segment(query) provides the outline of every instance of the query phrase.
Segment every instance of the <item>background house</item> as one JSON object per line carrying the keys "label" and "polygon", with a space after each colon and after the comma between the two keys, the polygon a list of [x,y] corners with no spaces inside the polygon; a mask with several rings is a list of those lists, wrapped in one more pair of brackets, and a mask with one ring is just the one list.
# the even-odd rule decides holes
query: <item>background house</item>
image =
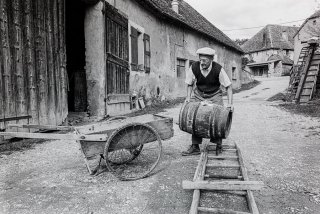
{"label": "background house", "polygon": [[297,64],[300,52],[303,47],[309,45],[306,43],[302,43],[300,42],[305,42],[311,38],[314,37],[320,37],[320,10],[318,10],[307,19],[303,23],[295,34],[294,37],[294,64]]}
{"label": "background house", "polygon": [[245,52],[245,57],[248,58],[249,63],[247,65],[252,72],[255,76],[279,76],[288,73],[289,70],[293,63],[293,55],[294,51],[293,38],[298,29],[297,27],[284,26],[276,25],[267,25],[255,35],[245,43],[241,46]]}

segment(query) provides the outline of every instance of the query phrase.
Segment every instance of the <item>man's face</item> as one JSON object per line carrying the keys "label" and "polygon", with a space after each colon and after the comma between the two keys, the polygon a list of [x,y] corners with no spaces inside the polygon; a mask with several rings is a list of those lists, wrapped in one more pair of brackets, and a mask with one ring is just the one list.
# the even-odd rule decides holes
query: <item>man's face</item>
{"label": "man's face", "polygon": [[209,68],[211,63],[213,60],[213,56],[204,55],[200,55],[199,57],[200,65],[202,69],[207,69]]}

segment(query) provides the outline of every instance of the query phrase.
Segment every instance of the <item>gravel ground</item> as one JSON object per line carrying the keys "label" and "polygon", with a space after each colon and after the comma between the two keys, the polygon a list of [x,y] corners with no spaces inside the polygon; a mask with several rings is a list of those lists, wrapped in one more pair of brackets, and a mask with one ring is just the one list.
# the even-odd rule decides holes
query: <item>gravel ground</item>
{"label": "gravel ground", "polygon": [[[48,141],[42,144],[38,144],[32,149],[17,152],[0,154],[0,213],[127,213],[178,213],[187,213],[192,201],[192,192],[183,190],[181,186],[182,180],[192,180],[199,157],[181,157],[180,152],[186,148],[190,141],[190,135],[179,130],[178,126],[174,124],[175,136],[169,140],[163,142],[164,154],[163,161],[153,176],[136,181],[124,182],[118,180],[108,172],[102,173],[98,176],[90,176],[85,167],[82,156],[76,143],[71,141]],[[231,133],[227,141],[237,143],[242,151],[245,163],[248,170],[250,180],[260,180],[264,182],[266,187],[260,191],[255,191],[254,195],[260,212],[277,214],[290,213],[305,213],[320,214],[320,208],[320,124],[319,118],[311,118],[292,114],[276,107],[277,103],[267,102],[266,99],[284,90],[288,84],[288,77],[260,79],[261,84],[251,90],[240,92],[234,96],[235,108],[234,118]],[[162,114],[170,116],[177,122],[180,106],[168,110]]]}

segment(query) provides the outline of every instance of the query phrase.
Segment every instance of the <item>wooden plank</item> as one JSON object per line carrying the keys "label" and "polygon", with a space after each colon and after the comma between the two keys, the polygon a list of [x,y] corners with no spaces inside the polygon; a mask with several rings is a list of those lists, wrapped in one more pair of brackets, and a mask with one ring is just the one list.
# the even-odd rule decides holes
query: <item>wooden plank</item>
{"label": "wooden plank", "polygon": [[318,75],[318,70],[314,69],[316,70],[311,70],[308,72],[308,76],[309,76],[316,75],[314,76]]}
{"label": "wooden plank", "polygon": [[315,83],[314,81],[316,80],[314,79],[313,78],[312,83],[310,80],[306,81],[306,83],[304,85],[304,90],[307,89],[312,89],[314,87]]}
{"label": "wooden plank", "polygon": [[301,96],[307,95],[307,96],[311,94],[312,90],[313,89],[308,88],[304,88],[301,94]]}
{"label": "wooden plank", "polygon": [[[11,35],[13,23],[12,17],[11,19],[10,16],[12,13],[11,5],[12,1],[3,1],[3,24],[1,34],[2,32],[2,41],[3,39],[2,47],[3,61],[3,65],[4,71],[3,78],[5,105],[5,117],[16,117],[15,96],[15,91],[13,88],[15,84],[14,83],[14,77],[12,69],[12,59],[13,57],[11,52],[11,48],[13,44],[12,40],[13,36],[9,36],[9,34]],[[5,125],[9,123],[11,122],[6,122]]]}
{"label": "wooden plank", "polygon": [[239,156],[215,156],[209,155],[208,157],[209,161],[211,159],[236,159],[237,161],[238,157]]}
{"label": "wooden plank", "polygon": [[314,51],[314,47],[310,47],[309,55],[306,60],[306,65],[305,65],[300,79],[299,84],[295,97],[296,102],[299,102],[301,93],[303,89],[303,86],[305,82],[307,76],[308,70],[310,66],[312,58]]}
{"label": "wooden plank", "polygon": [[204,213],[222,214],[251,214],[247,212],[245,212],[235,211],[227,209],[213,208],[202,207],[198,207],[198,211],[200,211]]}
{"label": "wooden plank", "polygon": [[[4,5],[4,1],[0,1],[0,42],[0,78],[0,118],[4,118],[5,116],[5,105],[6,99],[5,101],[5,96],[4,91],[5,93],[4,83],[4,79],[3,81],[4,75],[4,66],[3,45],[3,30],[2,30],[5,23],[4,22],[3,17]],[[0,130],[1,130],[5,129],[5,123],[0,121]]]}
{"label": "wooden plank", "polygon": [[[250,212],[253,214],[259,214],[259,210],[258,209],[251,190],[247,190],[247,196],[246,196]],[[248,175],[246,169],[244,165],[244,162],[241,151],[237,144],[235,144],[237,149],[237,154],[239,158],[239,163],[241,167],[240,166],[241,175],[243,176],[243,180],[246,181],[248,181],[249,180]]]}
{"label": "wooden plank", "polygon": [[22,128],[26,128],[46,130],[54,130],[67,131],[71,131],[75,129],[74,127],[68,126],[58,126],[46,125],[30,124],[11,124],[7,126],[11,127]]}
{"label": "wooden plank", "polygon": [[243,179],[243,177],[241,176],[224,175],[211,175],[207,174],[203,177],[207,178],[211,178],[222,179]]}
{"label": "wooden plank", "polygon": [[57,125],[56,117],[57,119],[56,110],[56,104],[58,101],[57,99],[56,101],[55,79],[54,59],[53,54],[53,34],[52,11],[50,6],[51,2],[52,1],[45,1],[45,5],[44,6],[45,12],[44,19],[45,25],[44,25],[46,32],[45,38],[46,48],[46,54],[47,58],[46,62],[47,72],[47,77],[48,103],[48,118],[50,122],[47,124]]}
{"label": "wooden plank", "polygon": [[[202,152],[197,166],[196,171],[194,176],[193,181],[197,181],[205,179],[204,178],[207,161],[208,152],[206,151],[204,152]],[[198,212],[198,208],[200,200],[200,190],[196,189],[193,193],[193,198],[189,213],[190,214],[197,214]]]}
{"label": "wooden plank", "polygon": [[234,164],[207,164],[207,167],[210,168],[240,168],[240,165]]}
{"label": "wooden plank", "polygon": [[55,134],[49,133],[51,134],[41,133],[32,133],[12,132],[0,132],[0,136],[7,136],[21,138],[41,139],[45,139],[62,140],[76,140],[95,141],[99,141],[104,142],[107,140],[107,136],[105,135],[86,135],[66,134]]}
{"label": "wooden plank", "polygon": [[259,181],[209,181],[188,181],[184,180],[186,181],[182,181],[182,185],[183,189],[194,189],[213,190],[261,190],[264,186],[263,182]]}
{"label": "wooden plank", "polygon": [[[14,121],[24,119],[28,119],[32,117],[29,115],[25,115],[27,116],[20,116],[16,117],[18,116],[10,117],[0,118],[0,122]],[[14,124],[8,124],[8,126],[12,125],[16,125]]]}
{"label": "wooden plank", "polygon": [[130,95],[128,94],[109,94],[107,97],[107,103],[109,104],[124,103],[130,103]]}

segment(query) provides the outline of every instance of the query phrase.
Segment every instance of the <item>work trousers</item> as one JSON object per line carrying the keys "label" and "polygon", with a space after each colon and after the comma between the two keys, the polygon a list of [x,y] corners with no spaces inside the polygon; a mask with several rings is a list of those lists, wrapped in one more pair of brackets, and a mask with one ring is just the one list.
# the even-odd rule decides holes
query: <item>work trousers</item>
{"label": "work trousers", "polygon": [[[210,103],[211,103],[223,106],[223,104],[222,91],[220,90],[211,97],[208,97],[203,94],[196,88],[195,87],[194,93],[190,100],[190,102],[196,102],[207,101]],[[195,135],[192,135],[192,144],[198,145],[202,143],[202,137],[199,137]],[[222,138],[217,138],[213,139],[210,139],[210,142],[215,143],[218,145],[221,145],[222,143]]]}

